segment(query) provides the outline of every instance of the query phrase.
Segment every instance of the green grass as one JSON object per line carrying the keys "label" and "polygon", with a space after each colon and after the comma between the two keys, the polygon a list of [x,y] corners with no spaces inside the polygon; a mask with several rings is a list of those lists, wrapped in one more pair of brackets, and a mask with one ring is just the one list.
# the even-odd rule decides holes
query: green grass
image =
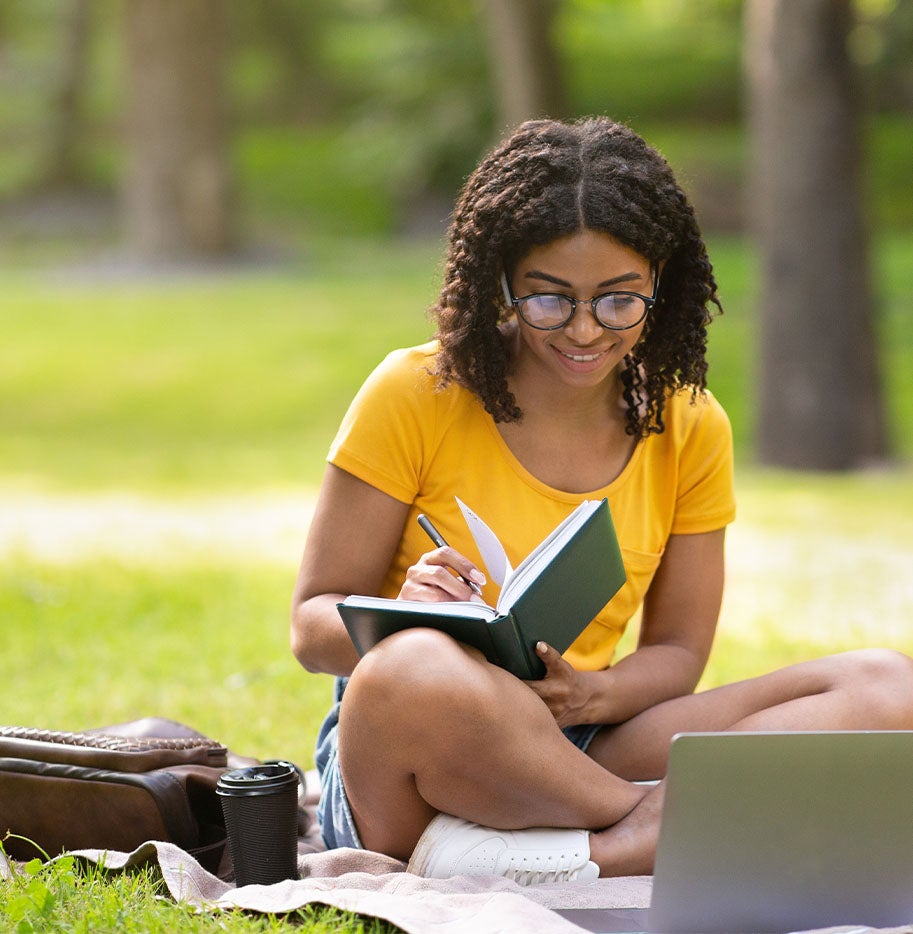
{"label": "green grass", "polygon": [[913,635],[908,624],[913,615],[913,583],[908,572],[913,563],[913,472],[906,470],[845,475],[799,476],[784,472],[746,471],[738,484],[739,517],[728,533],[727,587],[717,643],[703,685],[710,686],[758,674],[792,662],[869,645],[880,645],[913,654]]}
{"label": "green grass", "polygon": [[[75,730],[160,714],[189,723],[240,752],[264,758],[289,758],[309,768],[319,719],[330,700],[330,678],[306,674],[291,657],[286,633],[294,566],[257,564],[255,559],[207,564],[186,554],[182,566],[154,566],[93,554],[91,541],[86,543],[86,559],[56,564],[24,556],[7,558],[0,573],[0,615],[8,622],[0,639],[0,678],[16,697],[3,711],[6,722]],[[129,531],[123,538],[129,548]]]}
{"label": "green grass", "polygon": [[[335,242],[307,249],[299,263],[189,281],[92,281],[87,274],[0,271],[0,329],[12,338],[0,343],[0,467],[4,482],[62,490],[136,489],[168,492],[313,485],[319,480],[326,448],[355,388],[388,349],[427,339],[432,329],[423,312],[435,296],[440,245],[425,244],[386,250],[355,243]],[[750,459],[753,416],[754,262],[741,240],[717,238],[711,246],[726,312],[710,329],[711,386],[731,413],[739,456]],[[913,453],[913,380],[909,378],[913,356],[911,239],[897,235],[881,240],[876,256],[877,283],[884,302],[883,339],[888,404],[898,453],[907,458]]]}
{"label": "green grass", "polygon": [[292,924],[313,934],[391,934],[401,929],[376,919],[366,919],[326,906],[309,906],[286,916],[248,915],[240,912],[200,913],[188,903],[176,903],[164,897],[166,891],[159,877],[150,869],[112,876],[93,866],[80,866],[70,855],[43,866],[37,859],[18,869],[9,881],[0,882],[0,904],[3,908],[4,928],[22,934],[67,931],[76,934],[171,934],[178,930],[192,934],[264,934],[287,930]]}
{"label": "green grass", "polygon": [[429,338],[432,328],[422,312],[432,302],[439,249],[433,245],[403,251],[387,266],[385,253],[342,243],[306,254],[300,263],[191,281],[91,282],[80,278],[1,275],[0,329],[15,338],[0,345],[0,463],[5,477],[69,489],[118,488],[163,489],[293,485],[316,482],[324,453],[355,388],[389,349]]}
{"label": "green grass", "polygon": [[[363,376],[389,348],[426,338],[431,330],[421,311],[433,300],[440,249],[436,243],[391,248],[331,242],[313,244],[297,264],[194,279],[108,281],[39,268],[1,269],[0,344],[0,611],[0,679],[5,684],[4,721],[71,730],[155,714],[188,722],[245,755],[290,758],[310,767],[315,734],[330,697],[330,678],[304,673],[290,657],[287,640],[288,604],[313,493],[335,425]],[[711,329],[711,385],[733,417],[739,463],[739,518],[729,533],[729,577],[719,637],[703,684],[709,686],[838,649],[880,643],[912,653],[913,483],[909,466],[879,473],[826,476],[759,471],[751,466],[754,264],[742,242],[718,238],[711,247],[727,311]],[[274,930],[269,918],[197,916],[159,898],[156,880],[147,874],[113,879],[48,870],[0,883],[0,912],[20,912],[21,930]],[[883,241],[876,261],[885,308],[882,332],[889,398],[898,451],[913,453],[913,414],[910,239],[897,236]],[[360,930],[358,918],[320,910],[297,918],[308,931]]]}

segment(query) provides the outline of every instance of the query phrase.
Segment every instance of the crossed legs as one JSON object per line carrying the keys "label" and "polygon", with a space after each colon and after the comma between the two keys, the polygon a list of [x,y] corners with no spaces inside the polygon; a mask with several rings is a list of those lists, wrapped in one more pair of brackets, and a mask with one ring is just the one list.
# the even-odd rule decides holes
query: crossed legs
{"label": "crossed legs", "polygon": [[682,731],[843,729],[913,729],[913,661],[897,652],[862,650],[795,665],[769,675],[664,702],[619,725],[602,728],[584,754],[564,737],[544,703],[520,680],[486,663],[480,655],[431,630],[411,630],[384,640],[358,664],[344,696],[340,720],[340,763],[350,804],[364,846],[407,860],[428,823],[440,810],[486,826],[508,829],[541,826],[591,829],[591,856],[605,876],[651,872],[663,790],[662,784],[649,792],[632,781],[663,776],[671,736]]}
{"label": "crossed legs", "polygon": [[360,661],[346,689],[340,713],[339,756],[348,799],[364,846],[401,858],[408,858],[426,825],[440,810],[483,825],[509,830],[537,826],[584,828],[609,826],[627,814],[643,796],[643,790],[609,772],[565,739],[546,706],[524,683],[451,640],[432,630],[412,630],[387,638]]}

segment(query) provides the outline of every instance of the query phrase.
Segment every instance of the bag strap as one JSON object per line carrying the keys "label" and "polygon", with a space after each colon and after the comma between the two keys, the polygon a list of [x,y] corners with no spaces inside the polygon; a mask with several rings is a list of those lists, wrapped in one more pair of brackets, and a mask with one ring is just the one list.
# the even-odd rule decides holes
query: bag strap
{"label": "bag strap", "polygon": [[115,771],[141,772],[181,765],[197,764],[223,768],[227,766],[227,749],[216,741],[200,737],[134,737],[100,733],[82,733],[46,730],[26,727],[0,726],[0,756],[71,765],[78,765]]}

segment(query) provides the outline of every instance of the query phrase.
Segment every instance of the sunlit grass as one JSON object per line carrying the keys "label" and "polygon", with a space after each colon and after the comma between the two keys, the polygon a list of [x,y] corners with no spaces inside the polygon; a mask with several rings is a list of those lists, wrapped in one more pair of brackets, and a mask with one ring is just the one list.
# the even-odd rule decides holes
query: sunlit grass
{"label": "sunlit grass", "polygon": [[360,917],[325,905],[315,904],[285,915],[256,915],[239,911],[202,912],[190,902],[175,902],[165,897],[166,891],[158,874],[152,866],[122,874],[111,874],[91,864],[81,864],[68,855],[43,866],[37,859],[23,866],[14,867],[10,879],[0,881],[0,905],[5,929],[20,932],[71,931],[75,934],[94,932],[125,934],[172,934],[175,930],[192,934],[263,934],[287,930],[292,925],[313,934],[391,934],[401,929],[378,919]]}
{"label": "sunlit grass", "polygon": [[0,320],[7,339],[0,346],[0,471],[6,478],[72,489],[122,487],[180,489],[314,483],[336,426],[357,385],[390,348],[427,339],[431,328],[423,312],[432,300],[436,248],[421,248],[421,268],[413,254],[403,251],[395,265],[379,266],[385,253],[351,250],[349,256],[313,256],[298,266],[193,279],[121,281],[84,279],[72,270],[56,275],[4,276]]}
{"label": "sunlit grass", "polygon": [[56,729],[81,730],[153,715],[170,717],[189,724],[246,755],[264,758],[288,758],[310,768],[316,731],[330,698],[330,679],[305,673],[292,658],[288,645],[288,610],[295,568],[241,561],[206,564],[191,560],[183,567],[157,567],[93,555],[88,541],[86,558],[70,563],[52,563],[33,556],[6,557],[0,570],[0,613],[5,621],[0,639],[0,677],[9,691],[3,714],[4,722]]}
{"label": "sunlit grass", "polygon": [[[363,377],[388,349],[425,339],[431,332],[423,313],[436,291],[437,243],[385,249],[354,244],[315,244],[296,265],[191,279],[113,280],[72,269],[53,274],[33,269],[0,271],[0,324],[8,339],[0,343],[0,664],[6,723],[74,730],[152,715],[183,720],[246,755],[289,758],[310,767],[315,735],[330,698],[330,678],[306,674],[290,657],[287,607],[327,446],[343,411]],[[727,312],[711,329],[711,385],[732,416],[737,445],[739,517],[728,533],[728,582],[719,634],[703,684],[708,687],[836,650],[881,644],[912,653],[913,477],[909,466],[877,473],[824,476],[759,471],[751,466],[752,404],[753,262],[743,243],[719,239],[712,250]],[[90,878],[72,884],[56,879],[55,929],[79,931],[83,919],[120,918],[118,930],[273,930],[272,919],[200,917],[158,899],[154,880]],[[886,241],[878,256],[888,399],[898,451],[913,453],[913,311],[909,237]],[[300,918],[306,931],[359,930],[352,916],[319,911]],[[16,882],[0,884],[0,907],[14,902]]]}
{"label": "sunlit grass", "polygon": [[851,475],[799,476],[776,472],[748,472],[739,483],[739,517],[728,533],[728,580],[718,639],[704,684],[718,684],[831,652],[876,645],[913,653],[913,575],[913,472],[907,470]]}
{"label": "sunlit grass", "polygon": [[[0,270],[0,327],[7,338],[0,346],[0,481],[60,490],[135,489],[165,492],[272,487],[296,489],[319,482],[326,449],[342,414],[366,374],[389,349],[426,340],[433,330],[425,315],[438,287],[441,247],[436,242],[388,248],[336,241],[308,246],[297,263],[194,278],[110,278],[104,269],[70,268],[53,272]],[[731,415],[739,457],[750,461],[754,413],[755,264],[743,241],[721,238],[710,244],[726,312],[710,327],[710,384]],[[913,453],[913,328],[911,240],[898,237],[884,241],[877,255],[878,287],[884,306],[882,325],[887,403],[897,450],[906,457]]]}

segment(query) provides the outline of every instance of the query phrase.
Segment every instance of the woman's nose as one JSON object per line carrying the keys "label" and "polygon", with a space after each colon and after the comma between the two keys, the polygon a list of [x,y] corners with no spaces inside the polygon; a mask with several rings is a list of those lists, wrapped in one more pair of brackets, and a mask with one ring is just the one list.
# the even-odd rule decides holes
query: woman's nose
{"label": "woman's nose", "polygon": [[604,329],[596,319],[590,302],[578,302],[574,313],[571,319],[564,327],[564,332],[568,338],[580,345],[587,345],[598,339]]}

